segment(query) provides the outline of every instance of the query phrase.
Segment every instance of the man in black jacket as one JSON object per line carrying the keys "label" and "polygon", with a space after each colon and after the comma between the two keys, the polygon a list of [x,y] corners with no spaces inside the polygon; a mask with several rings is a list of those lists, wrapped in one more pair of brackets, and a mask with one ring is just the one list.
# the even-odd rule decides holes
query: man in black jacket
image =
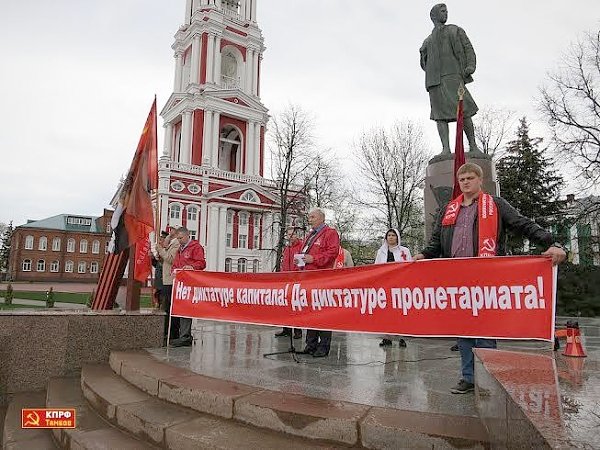
{"label": "man in black jacket", "polygon": [[[558,264],[566,260],[566,254],[561,245],[554,242],[553,235],[531,220],[523,216],[505,200],[500,197],[487,194],[482,191],[483,175],[481,167],[472,163],[466,163],[458,169],[457,175],[462,195],[441,207],[435,220],[430,242],[424,250],[413,258],[417,260],[435,258],[444,258],[486,256],[505,256],[506,231],[510,231],[548,248],[543,254],[552,258],[554,264]],[[496,340],[488,339],[458,338],[458,344],[461,356],[462,378],[450,392],[455,393],[466,393],[474,390],[473,378],[474,366],[474,359],[472,351],[473,347],[496,348]]]}

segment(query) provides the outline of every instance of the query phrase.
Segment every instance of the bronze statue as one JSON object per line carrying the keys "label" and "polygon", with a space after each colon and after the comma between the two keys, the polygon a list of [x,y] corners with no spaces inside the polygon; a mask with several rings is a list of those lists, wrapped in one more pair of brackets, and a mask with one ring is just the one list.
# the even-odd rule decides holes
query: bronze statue
{"label": "bronze statue", "polygon": [[[430,16],[434,24],[434,28],[432,32],[425,40],[420,49],[420,64],[425,73],[425,84],[430,97],[431,111],[430,119],[436,121],[439,135],[442,142],[442,154],[450,154],[448,122],[456,121],[459,88],[473,81],[472,75],[476,68],[476,57],[473,47],[464,30],[456,25],[446,25],[448,14],[446,4],[437,4],[431,9]],[[471,117],[477,113],[478,107],[465,86],[464,101],[464,131],[469,143],[469,151],[474,152],[480,152],[475,141],[474,126]]]}

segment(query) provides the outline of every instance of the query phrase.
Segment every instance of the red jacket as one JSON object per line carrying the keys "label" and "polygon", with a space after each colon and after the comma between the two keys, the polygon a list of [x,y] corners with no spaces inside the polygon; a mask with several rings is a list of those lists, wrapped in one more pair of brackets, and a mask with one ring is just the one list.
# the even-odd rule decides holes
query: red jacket
{"label": "red jacket", "polygon": [[206,266],[205,256],[203,247],[196,241],[191,239],[182,251],[181,246],[178,250],[172,265],[172,270],[182,269],[186,266],[191,266],[195,270],[203,270]]}
{"label": "red jacket", "polygon": [[[305,269],[306,270],[328,269],[332,268],[339,253],[340,245],[339,236],[336,230],[325,225],[318,233],[311,246],[306,253],[312,256],[314,260],[312,264],[306,264]],[[310,240],[312,233],[309,233],[304,241],[303,246]]]}
{"label": "red jacket", "polygon": [[301,239],[295,244],[286,246],[283,252],[280,271],[297,271],[301,269],[295,264],[294,255],[302,252],[303,243]]}

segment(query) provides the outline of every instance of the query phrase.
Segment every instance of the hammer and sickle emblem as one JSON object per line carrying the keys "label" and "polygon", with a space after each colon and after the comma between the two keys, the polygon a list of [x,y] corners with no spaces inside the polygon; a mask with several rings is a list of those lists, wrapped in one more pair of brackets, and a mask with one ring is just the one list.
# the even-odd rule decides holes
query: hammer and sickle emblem
{"label": "hammer and sickle emblem", "polygon": [[496,243],[494,239],[492,238],[489,238],[485,239],[482,246],[482,250],[489,252],[495,252],[496,248]]}
{"label": "hammer and sickle emblem", "polygon": [[456,203],[451,203],[448,207],[448,213],[451,213],[449,214],[455,213],[458,209],[458,204]]}
{"label": "hammer and sickle emblem", "polygon": [[40,425],[40,419],[39,415],[35,412],[31,412],[27,414],[26,419],[25,426],[34,426],[36,427]]}

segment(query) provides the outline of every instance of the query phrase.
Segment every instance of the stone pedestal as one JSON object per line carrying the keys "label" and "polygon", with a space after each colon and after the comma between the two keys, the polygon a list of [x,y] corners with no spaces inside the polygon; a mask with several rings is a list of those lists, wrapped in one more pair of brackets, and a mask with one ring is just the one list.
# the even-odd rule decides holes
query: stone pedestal
{"label": "stone pedestal", "polygon": [[[454,154],[442,157],[437,155],[430,161],[426,171],[424,194],[426,240],[430,239],[433,220],[440,205],[444,204],[450,200],[452,194],[454,181],[453,175],[454,169]],[[466,161],[477,164],[483,169],[484,177],[484,184],[483,189],[488,193],[495,195],[499,195],[499,187],[497,180],[495,165],[492,159],[483,154],[471,154],[466,152]]]}

